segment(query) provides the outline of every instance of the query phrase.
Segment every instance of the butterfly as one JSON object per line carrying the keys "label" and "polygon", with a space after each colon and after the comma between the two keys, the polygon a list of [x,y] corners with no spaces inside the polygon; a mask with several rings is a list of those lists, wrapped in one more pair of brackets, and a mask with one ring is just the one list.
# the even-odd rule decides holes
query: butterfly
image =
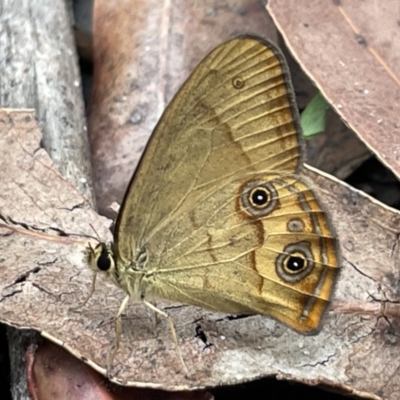
{"label": "butterfly", "polygon": [[327,307],[339,270],[339,256],[335,234],[328,217],[308,182],[299,175],[303,160],[303,140],[292,86],[287,65],[279,49],[270,42],[247,35],[232,39],[214,49],[196,68],[170,103],[156,127],[128,187],[115,224],[113,243],[101,243],[86,250],[87,263],[95,273],[102,272],[126,293],[117,315],[115,354],[121,333],[121,315],[130,299],[139,300],[156,312],[168,318],[176,346],[177,339],[173,323],[167,314],[151,302],[157,299],[177,302],[231,314],[260,314],[270,316],[303,334],[318,331],[324,311]]}

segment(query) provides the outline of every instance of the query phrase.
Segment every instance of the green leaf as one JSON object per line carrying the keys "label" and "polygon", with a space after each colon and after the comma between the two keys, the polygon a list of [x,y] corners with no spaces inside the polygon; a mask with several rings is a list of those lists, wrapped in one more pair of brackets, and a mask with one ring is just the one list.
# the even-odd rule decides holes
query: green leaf
{"label": "green leaf", "polygon": [[327,111],[330,107],[322,95],[319,93],[314,96],[314,97],[309,103],[306,107],[302,113],[300,118],[300,122],[303,132],[304,137],[308,139],[317,134],[324,131],[325,129]]}

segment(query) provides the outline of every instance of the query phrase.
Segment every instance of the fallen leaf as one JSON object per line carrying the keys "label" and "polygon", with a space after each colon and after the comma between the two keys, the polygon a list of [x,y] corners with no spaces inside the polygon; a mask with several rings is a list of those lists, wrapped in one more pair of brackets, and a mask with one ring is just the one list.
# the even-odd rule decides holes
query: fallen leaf
{"label": "fallen leaf", "polygon": [[[331,309],[319,334],[315,336],[302,336],[269,318],[261,316],[234,317],[182,305],[156,304],[169,312],[175,324],[182,353],[192,375],[186,378],[177,358],[168,325],[164,319],[156,326],[151,312],[141,305],[130,305],[123,319],[123,339],[113,367],[115,383],[142,387],[181,390],[232,384],[269,376],[322,385],[366,398],[397,399],[400,357],[398,313],[399,303],[398,283],[400,279],[398,239],[399,213],[338,181],[306,168],[304,172],[314,183],[316,191],[329,209],[341,243],[343,266]],[[102,239],[110,239],[108,220],[99,216],[87,206],[87,201],[60,175],[48,156],[40,147],[40,132],[32,112],[0,110],[1,141],[0,176],[3,191],[0,204],[1,288],[0,320],[16,327],[35,329],[104,375],[108,354],[114,339],[113,319],[124,294],[110,283],[100,279],[96,290],[88,304],[76,312],[69,310],[84,299],[90,290],[91,272],[82,259],[82,251],[88,239],[79,235],[93,235],[93,227]],[[206,349],[196,330],[198,323],[212,346]]]}
{"label": "fallen leaf", "polygon": [[394,105],[400,102],[400,78],[397,73],[400,69],[400,31],[398,25],[400,18],[400,11],[397,0],[391,0],[378,4],[372,0],[360,2],[342,1],[333,1],[324,2],[313,0],[306,3],[293,0],[276,1],[272,0],[268,2],[267,8],[277,27],[283,36],[288,47],[303,69],[314,82],[325,98],[347,124],[367,146],[396,176],[400,178],[400,124],[398,111]]}
{"label": "fallen leaf", "polygon": [[27,377],[29,390],[32,400],[115,400],[129,400],[133,399],[148,400],[212,400],[213,396],[209,393],[204,391],[169,392],[159,390],[122,387],[114,384],[60,347],[47,342],[39,346],[32,346],[28,348],[26,356],[27,362]]}

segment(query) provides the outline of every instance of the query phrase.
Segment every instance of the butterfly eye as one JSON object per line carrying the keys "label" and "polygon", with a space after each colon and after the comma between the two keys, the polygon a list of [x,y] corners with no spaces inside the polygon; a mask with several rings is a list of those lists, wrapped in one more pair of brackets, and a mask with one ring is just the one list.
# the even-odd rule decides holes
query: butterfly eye
{"label": "butterfly eye", "polygon": [[285,281],[291,283],[295,283],[301,280],[311,272],[314,266],[313,257],[310,248],[310,243],[306,242],[300,242],[298,243],[290,244],[284,248],[283,252],[276,258],[276,271],[279,277]]}
{"label": "butterfly eye", "polygon": [[268,214],[275,209],[278,204],[278,198],[277,193],[274,187],[271,182],[264,182],[255,181],[249,182],[243,187],[242,192],[242,204],[247,214],[251,216],[257,217],[264,216]]}
{"label": "butterfly eye", "polygon": [[97,259],[97,268],[102,271],[107,271],[111,268],[112,262],[110,253],[104,244],[100,244],[101,248],[101,252]]}

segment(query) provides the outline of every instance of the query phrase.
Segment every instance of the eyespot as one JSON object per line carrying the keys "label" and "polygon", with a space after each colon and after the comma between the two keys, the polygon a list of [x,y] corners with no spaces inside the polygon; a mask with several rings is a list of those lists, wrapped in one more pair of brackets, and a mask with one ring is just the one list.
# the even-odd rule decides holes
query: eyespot
{"label": "eyespot", "polygon": [[232,84],[235,89],[241,89],[245,86],[245,82],[241,77],[237,76],[232,79]]}
{"label": "eyespot", "polygon": [[269,191],[264,187],[257,187],[251,191],[249,197],[253,207],[263,209],[268,202],[269,200]]}
{"label": "eyespot", "polygon": [[291,219],[290,219],[287,224],[287,227],[290,232],[303,232],[305,228],[304,223],[301,219],[295,218]]}
{"label": "eyespot", "polygon": [[314,262],[312,253],[310,249],[310,242],[298,242],[286,246],[281,254],[277,257],[275,265],[276,265],[276,271],[279,277],[286,282],[290,283],[294,283],[298,282],[307,276],[314,268]]}
{"label": "eyespot", "polygon": [[241,196],[242,204],[245,210],[249,215],[258,217],[267,215],[277,207],[278,203],[278,198],[277,193],[274,187],[271,182],[257,181],[252,181],[254,182],[249,182],[243,187]]}

